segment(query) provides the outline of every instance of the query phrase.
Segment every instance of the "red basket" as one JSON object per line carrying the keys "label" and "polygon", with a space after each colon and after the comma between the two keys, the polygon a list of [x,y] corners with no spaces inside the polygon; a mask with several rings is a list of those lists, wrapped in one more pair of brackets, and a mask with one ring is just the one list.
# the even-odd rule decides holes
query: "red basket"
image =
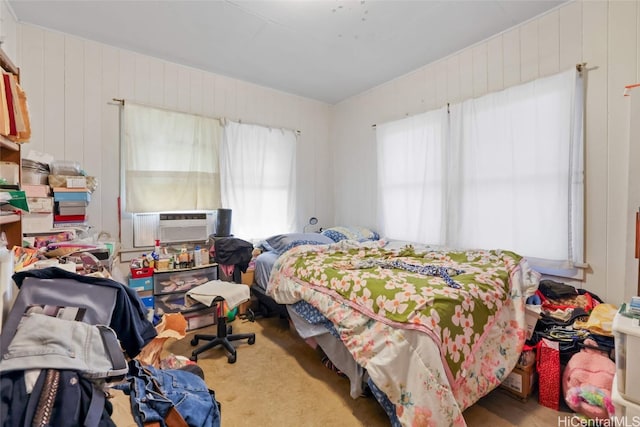
{"label": "red basket", "polygon": [[132,268],[130,269],[132,278],[139,278],[152,276],[154,272],[154,269],[149,267],[145,267],[143,268]]}

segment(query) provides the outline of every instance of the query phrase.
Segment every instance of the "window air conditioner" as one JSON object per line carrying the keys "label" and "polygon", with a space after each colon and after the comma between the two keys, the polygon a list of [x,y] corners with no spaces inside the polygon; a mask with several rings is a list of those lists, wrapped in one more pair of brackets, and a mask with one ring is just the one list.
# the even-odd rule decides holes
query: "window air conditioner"
{"label": "window air conditioner", "polygon": [[214,228],[214,223],[215,217],[212,212],[174,212],[133,214],[133,248],[154,246],[154,239],[160,239],[162,245],[167,244],[186,242],[193,242],[206,240]]}
{"label": "window air conditioner", "polygon": [[159,239],[162,244],[195,241],[203,241],[207,239],[209,235],[208,230],[208,220],[207,213],[159,213]]}

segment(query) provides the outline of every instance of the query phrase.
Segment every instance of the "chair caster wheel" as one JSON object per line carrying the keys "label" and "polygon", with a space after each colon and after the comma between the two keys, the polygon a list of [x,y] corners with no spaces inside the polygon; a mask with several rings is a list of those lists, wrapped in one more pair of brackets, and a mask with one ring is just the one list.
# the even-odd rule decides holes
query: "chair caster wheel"
{"label": "chair caster wheel", "polygon": [[229,355],[228,358],[228,363],[231,364],[235,363],[236,361],[236,355]]}
{"label": "chair caster wheel", "polygon": [[193,354],[192,355],[190,358],[190,361],[197,362],[197,355]]}
{"label": "chair caster wheel", "polygon": [[199,340],[194,338],[193,338],[190,343],[192,346],[196,346],[198,344]]}
{"label": "chair caster wheel", "polygon": [[232,334],[232,330],[233,330],[232,326],[228,326],[227,329],[227,334],[230,335]]}
{"label": "chair caster wheel", "polygon": [[255,336],[251,337],[249,337],[248,340],[248,344],[251,345],[255,344]]}

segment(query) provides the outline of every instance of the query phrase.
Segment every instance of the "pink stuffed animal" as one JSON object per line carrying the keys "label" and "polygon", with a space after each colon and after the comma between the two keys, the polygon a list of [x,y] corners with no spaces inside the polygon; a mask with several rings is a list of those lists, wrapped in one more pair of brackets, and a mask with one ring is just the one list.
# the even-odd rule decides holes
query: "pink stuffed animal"
{"label": "pink stuffed animal", "polygon": [[[601,351],[586,347],[571,357],[564,370],[562,378],[562,383],[566,404],[577,413],[591,419],[607,419],[615,412],[611,399],[611,390],[616,367],[614,362]],[[584,341],[585,346],[598,347],[593,339],[588,339]]]}

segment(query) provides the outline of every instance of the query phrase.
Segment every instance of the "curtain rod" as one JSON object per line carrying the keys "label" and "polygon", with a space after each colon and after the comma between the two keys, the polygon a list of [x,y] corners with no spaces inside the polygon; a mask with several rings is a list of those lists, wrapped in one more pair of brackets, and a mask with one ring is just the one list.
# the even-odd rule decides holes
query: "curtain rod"
{"label": "curtain rod", "polygon": [[[576,70],[580,73],[582,73],[584,71],[589,71],[587,67],[586,68],[587,62],[583,62],[581,63],[577,63],[576,66]],[[447,105],[447,113],[449,113],[449,108],[450,104],[448,102]],[[371,127],[375,129],[377,125],[376,124],[372,124]],[[409,116],[409,114],[406,114],[406,116]]]}
{"label": "curtain rod", "polygon": [[[300,130],[284,128],[282,127],[277,127],[269,125],[259,124],[261,123],[250,122],[252,123],[245,123],[246,124],[247,124],[264,127],[271,129],[279,129],[277,128],[283,129],[287,129],[292,131],[298,136],[302,135]],[[232,120],[234,119],[225,118],[221,118],[221,120],[224,126],[224,122],[228,120],[231,121],[236,121],[239,123],[244,123],[242,119]]]}
{"label": "curtain rod", "polygon": [[[126,100],[117,98],[112,98],[112,101],[124,107],[125,101]],[[264,125],[256,123],[249,123],[259,126],[270,128],[275,128],[274,126]],[[302,135],[300,130],[299,130],[291,130],[298,136]],[[224,118],[217,118],[222,122],[223,122],[228,119]],[[242,123],[242,119],[238,119],[237,121],[238,123]],[[160,108],[158,107],[152,107],[155,108]]]}

